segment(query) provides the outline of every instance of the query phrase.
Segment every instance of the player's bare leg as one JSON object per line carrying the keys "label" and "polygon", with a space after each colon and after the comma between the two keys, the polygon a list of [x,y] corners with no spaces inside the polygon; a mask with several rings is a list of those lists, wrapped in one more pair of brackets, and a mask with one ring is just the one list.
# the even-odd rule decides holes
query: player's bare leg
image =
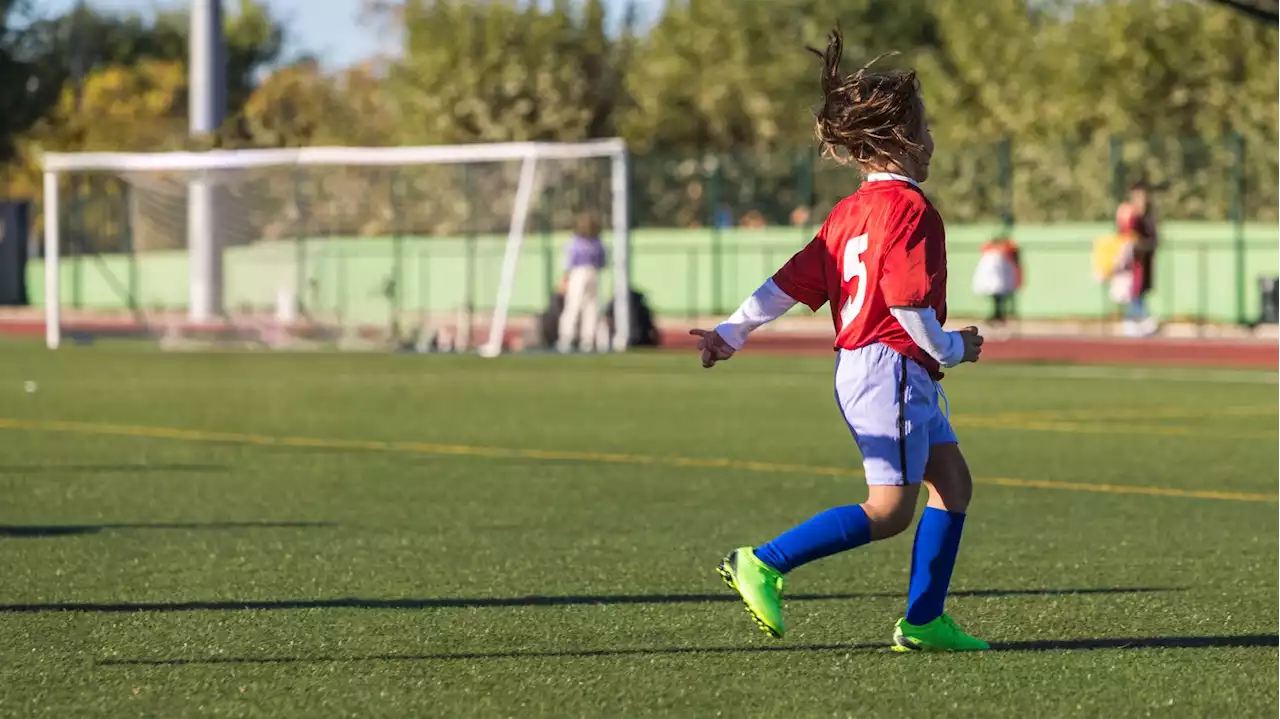
{"label": "player's bare leg", "polygon": [[973,481],[970,471],[958,445],[954,443],[933,445],[926,465],[924,481],[929,490],[927,506],[946,511],[962,513],[966,512],[972,497],[973,489]]}
{"label": "player's bare leg", "polygon": [[907,614],[896,625],[893,647],[894,651],[959,651],[988,649],[987,643],[965,633],[944,611],[944,604],[955,563],[965,516],[972,494],[972,477],[957,444],[947,443],[932,446],[926,467],[924,481],[929,490],[928,505],[918,525],[914,544]]}

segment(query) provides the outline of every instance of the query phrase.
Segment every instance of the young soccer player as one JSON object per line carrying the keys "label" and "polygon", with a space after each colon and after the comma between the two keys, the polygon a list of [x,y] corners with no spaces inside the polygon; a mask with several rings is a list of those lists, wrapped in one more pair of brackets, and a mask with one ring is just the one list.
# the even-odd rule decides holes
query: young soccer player
{"label": "young soccer player", "polygon": [[598,326],[598,290],[600,273],[606,265],[606,252],[600,237],[600,222],[594,213],[582,213],[575,219],[574,234],[565,252],[565,274],[561,282],[560,289],[564,296],[564,306],[559,320],[557,350],[563,353],[573,351],[576,342],[579,349],[589,352],[595,349]]}
{"label": "young soccer player", "polygon": [[943,610],[972,490],[971,476],[939,399],[941,368],[978,360],[983,340],[974,327],[946,333],[946,250],[942,218],[918,187],[927,177],[933,148],[915,72],[871,72],[867,66],[847,78],[841,76],[842,35],[837,27],[822,53],[822,103],[817,113],[817,134],[827,156],[857,165],[865,180],[857,192],[836,204],[815,238],[714,330],[694,330],[705,368],[728,359],[742,348],[752,330],[780,316],[800,301],[815,311],[829,301],[836,330],[835,398],[862,455],[869,495],[865,503],[828,509],[761,546],[738,548],[720,562],[721,577],[740,594],[756,623],[768,634],[781,638],[785,630],[781,609],[784,576],[800,565],[904,532],[913,519],[921,483],[929,487],[928,502],[916,530],[906,614],[896,625],[892,645],[895,651],[954,651],[987,649],[988,644],[965,633]]}

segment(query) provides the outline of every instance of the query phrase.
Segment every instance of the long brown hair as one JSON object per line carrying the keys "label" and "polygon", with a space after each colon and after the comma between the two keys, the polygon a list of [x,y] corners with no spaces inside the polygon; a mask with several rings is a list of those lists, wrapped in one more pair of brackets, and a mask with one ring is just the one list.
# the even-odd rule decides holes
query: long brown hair
{"label": "long brown hair", "polygon": [[843,34],[838,25],[830,33],[825,51],[807,48],[822,59],[821,88],[824,100],[816,110],[816,135],[822,145],[822,154],[843,163],[851,162],[864,166],[902,160],[903,156],[919,161],[924,151],[922,140],[923,107],[919,93],[919,82],[915,70],[874,72],[869,68],[888,55],[880,55],[851,75],[841,76],[840,66],[843,50]]}

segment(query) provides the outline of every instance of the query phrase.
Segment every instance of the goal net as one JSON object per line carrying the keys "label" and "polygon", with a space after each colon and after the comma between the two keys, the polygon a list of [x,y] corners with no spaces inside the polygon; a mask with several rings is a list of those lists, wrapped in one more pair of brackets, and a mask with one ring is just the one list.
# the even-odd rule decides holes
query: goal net
{"label": "goal net", "polygon": [[57,348],[66,332],[122,325],[165,340],[250,342],[272,346],[344,346],[478,351],[488,356],[538,340],[536,319],[554,305],[563,274],[562,257],[576,220],[590,216],[600,228],[608,262],[599,277],[598,301],[614,305],[597,327],[580,330],[599,349],[625,350],[629,329],[627,153],[621,140],[574,143],[514,143],[394,148],[333,147],[157,153],[51,153],[44,156],[44,300],[48,347]]}

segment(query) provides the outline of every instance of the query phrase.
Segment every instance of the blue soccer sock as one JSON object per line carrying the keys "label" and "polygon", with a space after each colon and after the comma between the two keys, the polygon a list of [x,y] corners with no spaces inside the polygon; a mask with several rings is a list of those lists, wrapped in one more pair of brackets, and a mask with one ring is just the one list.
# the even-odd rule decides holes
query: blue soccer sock
{"label": "blue soccer sock", "polygon": [[833,554],[863,545],[870,541],[870,526],[866,513],[860,505],[851,505],[826,510],[754,550],[756,558],[784,574],[801,565]]}
{"label": "blue soccer sock", "polygon": [[931,622],[942,614],[958,552],[965,516],[963,512],[952,512],[932,507],[926,507],[919,521],[914,541],[908,602],[905,618],[908,623],[918,626]]}

